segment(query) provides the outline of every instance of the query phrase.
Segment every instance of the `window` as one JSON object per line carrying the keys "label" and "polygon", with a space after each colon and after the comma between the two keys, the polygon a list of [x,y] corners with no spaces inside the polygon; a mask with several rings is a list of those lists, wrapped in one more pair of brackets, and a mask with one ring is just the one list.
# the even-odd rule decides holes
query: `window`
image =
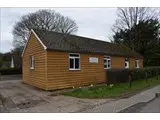
{"label": "window", "polygon": [[104,69],[110,69],[111,67],[111,61],[110,56],[104,56]]}
{"label": "window", "polygon": [[127,57],[125,60],[125,68],[129,68],[129,59]]}
{"label": "window", "polygon": [[30,69],[34,69],[34,56],[30,56]]}
{"label": "window", "polygon": [[69,69],[72,70],[80,70],[80,54],[72,53],[70,53],[69,56],[69,65],[70,63]]}
{"label": "window", "polygon": [[136,59],[135,62],[135,67],[138,68],[139,68],[139,60]]}

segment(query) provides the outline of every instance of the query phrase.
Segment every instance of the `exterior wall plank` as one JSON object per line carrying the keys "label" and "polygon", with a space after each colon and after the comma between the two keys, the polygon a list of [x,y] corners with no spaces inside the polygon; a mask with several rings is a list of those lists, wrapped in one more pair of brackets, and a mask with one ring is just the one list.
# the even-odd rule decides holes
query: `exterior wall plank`
{"label": "exterior wall plank", "polygon": [[[31,33],[31,35],[25,50],[23,56],[22,61],[23,59],[23,69],[22,67],[23,73],[23,79],[24,83],[25,83],[44,89],[46,89],[46,69],[45,64],[46,66],[46,59],[45,61],[46,57],[45,59],[46,52],[43,47],[37,39],[33,33]],[[30,67],[30,56],[34,56],[35,62],[35,69],[31,70]]]}
{"label": "exterior wall plank", "polygon": [[134,58],[130,58],[129,63],[129,68],[132,69],[136,68],[135,63],[135,59]]}
{"label": "exterior wall plank", "polygon": [[[69,70],[69,53],[65,52],[49,51],[47,51],[47,86],[48,90],[53,89],[57,89],[80,86],[92,84],[97,83],[101,83],[105,82],[105,78],[106,78],[105,74],[104,65],[104,55],[83,54],[80,54],[80,61],[81,59],[80,66],[81,70]],[[111,56],[111,68],[124,68],[125,57],[119,57]],[[97,63],[99,64],[93,63],[89,63],[89,57],[97,57],[99,62]],[[135,68],[135,65],[134,58],[130,58],[130,69]]]}
{"label": "exterior wall plank", "polygon": [[[103,55],[82,54],[80,54],[80,70],[69,70],[69,53],[65,52],[47,51],[47,76],[48,80],[47,83],[48,89],[57,89],[70,87],[77,86],[90,85],[88,84],[100,83],[105,82],[105,72],[103,62]],[[98,63],[89,63],[89,57],[97,57],[98,59]]]}
{"label": "exterior wall plank", "polygon": [[111,68],[125,68],[125,58],[123,57],[111,56]]}

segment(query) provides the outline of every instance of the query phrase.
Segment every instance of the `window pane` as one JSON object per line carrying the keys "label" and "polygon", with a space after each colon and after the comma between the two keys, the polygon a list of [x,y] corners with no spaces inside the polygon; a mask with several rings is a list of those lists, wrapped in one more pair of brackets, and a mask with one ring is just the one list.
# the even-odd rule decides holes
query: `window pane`
{"label": "window pane", "polygon": [[137,60],[135,60],[135,67],[138,68],[139,68],[139,61]]}
{"label": "window pane", "polygon": [[79,58],[75,58],[75,69],[79,69]]}
{"label": "window pane", "polygon": [[125,66],[126,68],[127,64],[125,61]]}
{"label": "window pane", "polygon": [[107,68],[107,65],[104,65],[104,68]]}
{"label": "window pane", "polygon": [[70,57],[79,57],[79,54],[70,54]]}
{"label": "window pane", "polygon": [[33,70],[34,66],[34,56],[30,56],[30,68],[32,68]]}
{"label": "window pane", "polygon": [[129,68],[129,62],[127,60],[125,63],[125,68]]}
{"label": "window pane", "polygon": [[104,56],[104,68],[110,68],[111,66],[111,61],[110,56]]}
{"label": "window pane", "polygon": [[33,56],[31,56],[30,59],[30,66],[32,69],[33,65]]}
{"label": "window pane", "polygon": [[71,59],[70,57],[70,68],[74,68],[74,59]]}
{"label": "window pane", "polygon": [[34,67],[34,60],[32,56],[32,67]]}
{"label": "window pane", "polygon": [[137,67],[137,61],[135,61],[135,67]]}
{"label": "window pane", "polygon": [[34,68],[34,56],[32,56],[32,65]]}
{"label": "window pane", "polygon": [[108,68],[110,68],[110,64],[108,64]]}

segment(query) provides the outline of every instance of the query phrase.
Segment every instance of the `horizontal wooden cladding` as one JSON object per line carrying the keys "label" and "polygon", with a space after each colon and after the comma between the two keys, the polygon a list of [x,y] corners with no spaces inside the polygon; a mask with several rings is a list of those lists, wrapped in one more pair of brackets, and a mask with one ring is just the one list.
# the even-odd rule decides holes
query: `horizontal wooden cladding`
{"label": "horizontal wooden cladding", "polygon": [[[69,53],[63,52],[47,51],[47,88],[50,89],[55,89],[71,87],[76,86],[81,86],[95,83],[100,82],[104,82],[105,80],[105,76],[103,66],[103,55],[98,55],[84,54],[80,54],[80,70],[69,70]],[[98,64],[96,63],[89,63],[89,57],[97,57],[99,60]]]}
{"label": "horizontal wooden cladding", "polygon": [[[131,69],[136,68],[135,63],[135,59],[134,58],[130,58],[129,62],[129,66]],[[143,59],[139,59],[139,68],[143,68]]]}
{"label": "horizontal wooden cladding", "polygon": [[28,81],[22,81],[26,84],[28,84],[32,86],[37,87],[42,89],[47,90],[47,88],[40,84],[34,83],[32,83]]}
{"label": "horizontal wooden cladding", "polygon": [[125,68],[124,64],[125,66],[125,59],[126,58],[122,57],[111,56],[111,68]]}
{"label": "horizontal wooden cladding", "polygon": [[[47,88],[50,89],[57,89],[70,87],[81,86],[96,83],[100,83],[105,82],[105,78],[104,61],[104,55],[100,55],[84,54],[80,54],[80,70],[69,70],[69,53],[64,52],[48,51],[47,52]],[[125,57],[123,57],[111,56],[111,68],[124,68],[125,62]],[[98,59],[98,64],[96,63],[90,63],[89,61],[89,57],[97,57]],[[130,68],[134,68],[135,66],[135,62],[134,58],[131,58],[130,61]]]}
{"label": "horizontal wooden cladding", "polygon": [[[111,68],[125,68],[125,57],[123,57],[111,56]],[[132,69],[136,68],[135,63],[135,58],[129,58],[129,68]],[[141,59],[139,59],[139,64],[140,68],[143,68],[143,60]]]}
{"label": "horizontal wooden cladding", "polygon": [[[28,40],[28,45],[26,47],[23,57],[23,81],[28,84],[41,88],[46,89],[46,78],[47,80],[46,73],[47,75],[46,70],[46,52],[43,47],[34,35],[32,32],[29,42]],[[30,56],[34,56],[34,61],[35,59],[34,66],[34,70],[30,69]]]}

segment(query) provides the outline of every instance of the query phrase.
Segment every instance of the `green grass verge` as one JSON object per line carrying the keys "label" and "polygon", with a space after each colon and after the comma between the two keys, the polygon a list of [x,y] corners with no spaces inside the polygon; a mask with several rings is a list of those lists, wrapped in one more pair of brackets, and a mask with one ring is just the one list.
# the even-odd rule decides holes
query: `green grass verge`
{"label": "green grass verge", "polygon": [[127,94],[134,93],[136,91],[142,90],[147,87],[155,86],[159,84],[160,84],[160,78],[158,81],[155,76],[154,78],[150,78],[148,79],[148,83],[146,83],[146,80],[140,80],[134,81],[132,82],[132,86],[133,87],[129,88],[129,83],[125,83],[117,84],[113,85],[113,87],[110,87],[110,85],[104,84],[100,85],[96,85],[92,87],[77,88],[73,89],[70,91],[62,93],[64,95],[77,97],[88,98],[97,98],[112,97],[116,97],[121,96]]}

